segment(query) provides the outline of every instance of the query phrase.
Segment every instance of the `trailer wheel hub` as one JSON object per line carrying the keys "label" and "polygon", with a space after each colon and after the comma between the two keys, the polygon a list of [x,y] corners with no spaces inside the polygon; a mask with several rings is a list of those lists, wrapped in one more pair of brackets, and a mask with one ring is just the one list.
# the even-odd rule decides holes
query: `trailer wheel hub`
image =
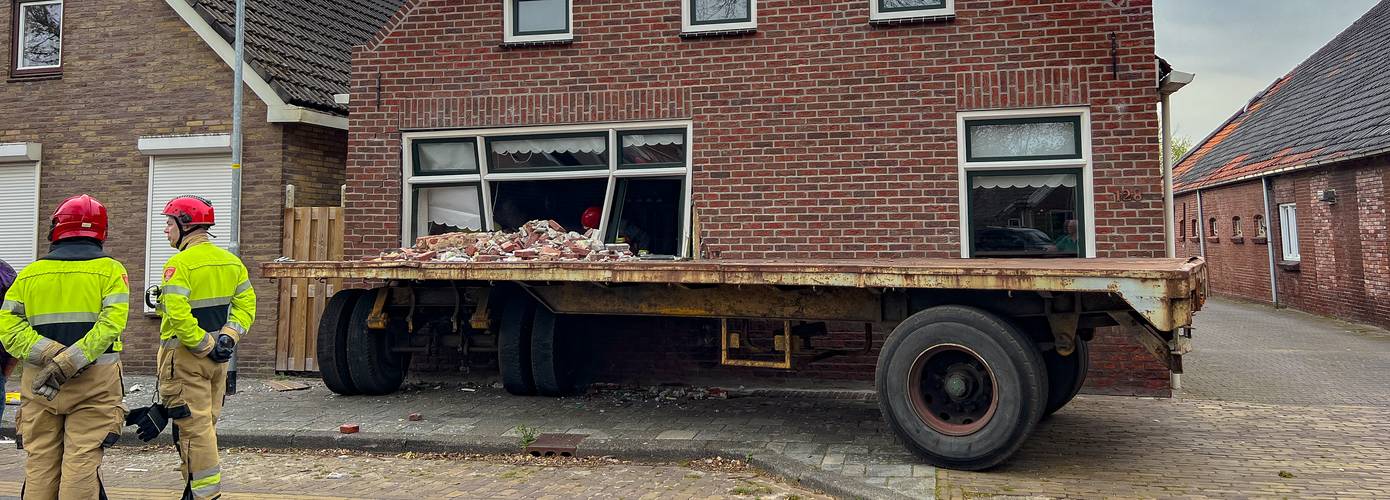
{"label": "trailer wheel hub", "polygon": [[927,426],[943,434],[954,436],[969,435],[982,429],[994,415],[998,402],[998,392],[993,372],[977,353],[963,346],[951,344],[936,345],[925,351],[915,360],[909,375],[910,397],[917,414]]}

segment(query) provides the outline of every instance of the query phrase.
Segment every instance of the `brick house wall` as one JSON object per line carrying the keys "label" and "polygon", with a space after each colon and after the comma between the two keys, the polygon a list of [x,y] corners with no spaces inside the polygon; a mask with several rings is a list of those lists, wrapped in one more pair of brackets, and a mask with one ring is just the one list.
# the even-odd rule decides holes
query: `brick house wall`
{"label": "brick house wall", "polygon": [[[1205,218],[1217,217],[1221,236],[1217,239],[1208,239],[1206,247],[1212,293],[1271,304],[1268,250],[1274,253],[1279,305],[1324,315],[1390,328],[1390,245],[1387,241],[1386,186],[1390,179],[1390,156],[1380,156],[1272,177],[1268,246],[1252,241],[1253,227],[1247,221],[1245,245],[1230,242],[1230,217],[1239,213],[1243,218],[1263,213],[1263,194],[1260,180],[1200,190]],[[1297,222],[1301,260],[1295,267],[1283,261],[1279,204],[1294,203],[1297,207]],[[1180,218],[1185,207],[1191,219],[1197,219],[1195,191],[1177,196],[1175,214]],[[1190,237],[1179,241],[1179,254],[1200,255],[1197,241]],[[1335,190],[1337,202],[1331,204],[1318,200],[1318,191]]]}
{"label": "brick house wall", "polygon": [[[230,133],[231,71],[214,53],[164,2],[126,0],[97,2],[65,2],[63,34],[63,76],[59,79],[0,82],[0,142],[34,142],[43,144],[39,223],[40,256],[47,250],[48,215],[63,198],[87,192],[106,204],[112,221],[105,250],[124,264],[131,278],[131,313],[125,334],[123,362],[131,372],[152,372],[158,341],[158,319],[142,314],[149,159],[136,148],[139,136]],[[239,368],[244,373],[263,375],[273,373],[278,289],[272,280],[258,278],[260,264],[280,256],[283,185],[290,169],[296,182],[322,176],[332,179],[335,161],[340,180],[345,139],[341,133],[316,132],[267,123],[265,106],[248,88],[245,112],[242,254],[258,294],[258,319],[239,347]],[[0,68],[9,68],[11,2],[0,2]],[[337,203],[337,182],[323,193],[310,195],[315,202]],[[111,19],[139,19],[140,23],[111,23]],[[336,137],[344,145],[329,147]]]}
{"label": "brick house wall", "polygon": [[[955,20],[887,27],[869,25],[867,0],[838,0],[818,2],[759,1],[757,33],[722,37],[680,38],[680,2],[597,0],[574,7],[575,42],[563,46],[502,48],[502,6],[498,1],[408,1],[375,41],[354,51],[349,142],[346,247],[349,259],[364,257],[400,245],[402,130],[524,126],[680,119],[693,121],[694,199],[703,244],[724,258],[868,258],[957,257],[960,251],[956,113],[960,111],[1071,106],[1090,108],[1095,205],[1086,209],[1095,219],[1097,257],[1156,257],[1164,252],[1151,2],[1045,2],[957,1]],[[1130,369],[1166,388],[1167,372],[1144,353],[1097,343],[1095,381],[1114,388]],[[864,379],[872,375],[874,356],[836,360],[835,368],[811,373]],[[832,341],[853,344],[861,334],[850,330]],[[697,336],[645,342],[653,342],[699,343]],[[669,345],[645,350],[669,352]]]}

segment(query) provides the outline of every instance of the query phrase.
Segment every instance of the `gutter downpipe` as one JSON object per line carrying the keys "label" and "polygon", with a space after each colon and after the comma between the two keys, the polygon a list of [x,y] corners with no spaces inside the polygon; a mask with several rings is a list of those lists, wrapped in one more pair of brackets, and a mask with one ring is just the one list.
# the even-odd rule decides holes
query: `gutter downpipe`
{"label": "gutter downpipe", "polygon": [[1207,234],[1209,230],[1208,224],[1205,217],[1202,198],[1202,193],[1200,189],[1195,190],[1197,202],[1197,215],[1199,230],[1199,255],[1204,259],[1207,257],[1206,252]]}
{"label": "gutter downpipe", "polygon": [[1161,141],[1162,157],[1163,199],[1164,221],[1165,255],[1168,259],[1176,256],[1173,208],[1174,202],[1172,171],[1171,131],[1170,93],[1162,92],[1161,97],[1161,111],[1162,133]]}
{"label": "gutter downpipe", "polygon": [[[1268,262],[1271,291],[1271,298],[1275,308],[1280,307],[1280,303],[1276,272],[1276,264],[1275,255],[1273,251],[1273,245],[1267,242],[1266,246],[1268,255]],[[1271,231],[1271,210],[1270,193],[1273,188],[1272,182],[1268,176],[1261,176],[1264,207],[1265,238],[1269,239]]]}

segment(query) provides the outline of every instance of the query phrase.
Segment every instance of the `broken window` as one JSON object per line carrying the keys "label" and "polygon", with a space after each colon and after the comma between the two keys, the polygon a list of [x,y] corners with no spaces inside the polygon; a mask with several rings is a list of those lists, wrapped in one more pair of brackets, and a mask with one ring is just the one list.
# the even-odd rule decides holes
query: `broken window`
{"label": "broken window", "polygon": [[617,180],[616,189],[610,214],[606,238],[609,243],[627,243],[637,255],[680,255],[682,240],[680,230],[683,226],[684,178],[624,178]]}
{"label": "broken window", "polygon": [[414,232],[415,236],[435,235],[453,232],[463,232],[480,231],[484,229],[481,197],[478,185],[416,186],[413,194],[416,214]]}
{"label": "broken window", "polygon": [[493,222],[496,229],[512,231],[531,220],[554,220],[570,231],[583,232],[582,215],[589,207],[602,207],[606,194],[607,178],[588,178],[590,179],[535,180],[492,182]]}
{"label": "broken window", "polygon": [[1005,172],[971,173],[969,177],[969,223],[971,234],[971,255],[975,257],[1077,257],[1083,254],[1082,220],[1078,171],[1010,171]]}

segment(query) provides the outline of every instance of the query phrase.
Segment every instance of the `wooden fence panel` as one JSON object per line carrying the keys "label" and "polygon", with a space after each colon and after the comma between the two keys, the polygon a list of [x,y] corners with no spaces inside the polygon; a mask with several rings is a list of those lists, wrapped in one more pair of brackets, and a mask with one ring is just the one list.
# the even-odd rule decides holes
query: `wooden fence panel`
{"label": "wooden fence panel", "polygon": [[[316,359],[316,337],[319,321],[328,299],[342,287],[342,280],[281,279],[280,284],[280,308],[277,322],[276,371],[311,372],[318,370]],[[285,209],[282,253],[296,260],[339,260],[343,258],[343,209],[339,207],[298,207]]]}

